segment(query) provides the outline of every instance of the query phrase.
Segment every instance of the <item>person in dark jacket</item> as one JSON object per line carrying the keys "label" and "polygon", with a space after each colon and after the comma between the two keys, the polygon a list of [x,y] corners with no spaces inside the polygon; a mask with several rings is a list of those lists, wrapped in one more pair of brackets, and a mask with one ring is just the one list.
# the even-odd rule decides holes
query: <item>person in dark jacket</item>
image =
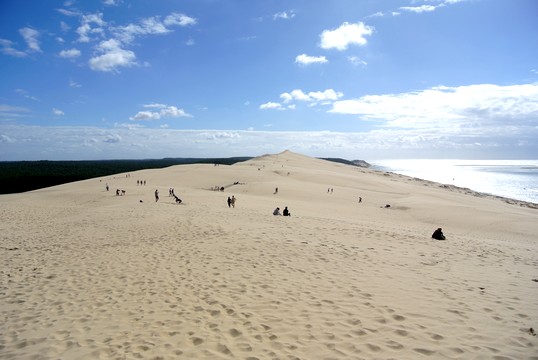
{"label": "person in dark jacket", "polygon": [[438,240],[444,240],[446,239],[442,231],[442,228],[438,228],[437,231],[436,229],[432,235],[432,238]]}

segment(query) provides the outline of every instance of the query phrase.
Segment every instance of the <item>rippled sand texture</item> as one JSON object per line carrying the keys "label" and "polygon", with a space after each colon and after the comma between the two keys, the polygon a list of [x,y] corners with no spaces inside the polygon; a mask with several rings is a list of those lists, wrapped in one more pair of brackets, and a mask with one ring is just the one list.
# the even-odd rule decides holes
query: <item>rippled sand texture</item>
{"label": "rippled sand texture", "polygon": [[[538,210],[463,193],[434,184],[315,159],[287,152],[229,166],[190,165],[142,171],[73,183],[22,194],[0,196],[0,282],[0,359],[452,359],[538,359],[538,337],[529,333],[530,328],[538,329]],[[431,232],[441,225],[448,240],[432,241]],[[276,207],[289,206],[292,217],[271,216]],[[171,186],[184,203],[177,206],[167,192]],[[237,206],[229,209],[225,199],[235,194]],[[126,196],[115,196],[115,188],[126,190]],[[159,203],[153,199],[155,188],[161,192]],[[212,191],[213,186],[225,186],[225,192]],[[147,181],[146,187],[135,184],[138,179]],[[105,192],[105,182],[112,190]]]}

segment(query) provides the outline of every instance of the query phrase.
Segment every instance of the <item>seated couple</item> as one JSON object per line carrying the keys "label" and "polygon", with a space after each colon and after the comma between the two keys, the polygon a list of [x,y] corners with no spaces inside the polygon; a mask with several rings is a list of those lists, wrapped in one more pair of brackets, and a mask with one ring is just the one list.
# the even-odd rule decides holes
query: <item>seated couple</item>
{"label": "seated couple", "polygon": [[282,215],[285,216],[291,216],[291,214],[286,206],[281,215],[280,210],[280,208],[278,207],[273,211],[273,215],[278,216]]}

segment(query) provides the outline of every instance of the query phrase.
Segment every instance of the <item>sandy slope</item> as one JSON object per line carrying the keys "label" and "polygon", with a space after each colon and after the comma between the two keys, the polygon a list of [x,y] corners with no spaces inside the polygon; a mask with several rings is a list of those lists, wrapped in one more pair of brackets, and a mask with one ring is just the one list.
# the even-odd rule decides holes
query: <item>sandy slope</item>
{"label": "sandy slope", "polygon": [[[284,152],[229,166],[189,165],[142,171],[73,183],[22,194],[0,196],[0,281],[0,359],[10,359],[372,359],[538,359],[538,337],[527,333],[531,327],[538,331],[538,210],[494,198],[469,195],[462,190],[392,174],[386,174]],[[292,217],[271,216],[274,207],[290,207]],[[431,240],[432,231],[442,226],[448,241]],[[171,186],[184,202],[177,206],[167,194]],[[228,208],[225,199],[233,194],[237,199],[236,208]],[[114,196],[115,189],[126,189],[126,196]],[[154,202],[155,188],[160,190],[160,202]],[[210,190],[216,186],[226,187],[224,193]],[[146,186],[137,185],[137,180],[146,180]],[[112,190],[105,192],[105,182]]]}

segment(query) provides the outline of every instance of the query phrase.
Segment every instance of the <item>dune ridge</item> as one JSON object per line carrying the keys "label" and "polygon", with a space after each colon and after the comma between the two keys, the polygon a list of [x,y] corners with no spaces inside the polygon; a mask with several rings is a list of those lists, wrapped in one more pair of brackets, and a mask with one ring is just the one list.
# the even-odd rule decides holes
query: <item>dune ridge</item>
{"label": "dune ridge", "polygon": [[[201,164],[140,171],[61,185],[24,194],[0,195],[1,232],[0,358],[11,359],[364,359],[538,359],[538,338],[529,331],[538,328],[538,258],[536,209],[489,196],[479,196],[429,182],[321,160],[287,151],[279,154],[269,154],[230,166]],[[443,227],[447,241],[432,241],[431,234],[436,227]],[[272,210],[289,206],[292,217],[272,216]],[[167,194],[170,187],[184,201],[179,205]],[[235,208],[229,208],[225,199],[233,195],[238,199]],[[115,196],[115,189],[125,190],[125,196]],[[154,199],[155,188],[161,193],[158,203]],[[137,180],[146,180],[146,185],[137,185]]]}

